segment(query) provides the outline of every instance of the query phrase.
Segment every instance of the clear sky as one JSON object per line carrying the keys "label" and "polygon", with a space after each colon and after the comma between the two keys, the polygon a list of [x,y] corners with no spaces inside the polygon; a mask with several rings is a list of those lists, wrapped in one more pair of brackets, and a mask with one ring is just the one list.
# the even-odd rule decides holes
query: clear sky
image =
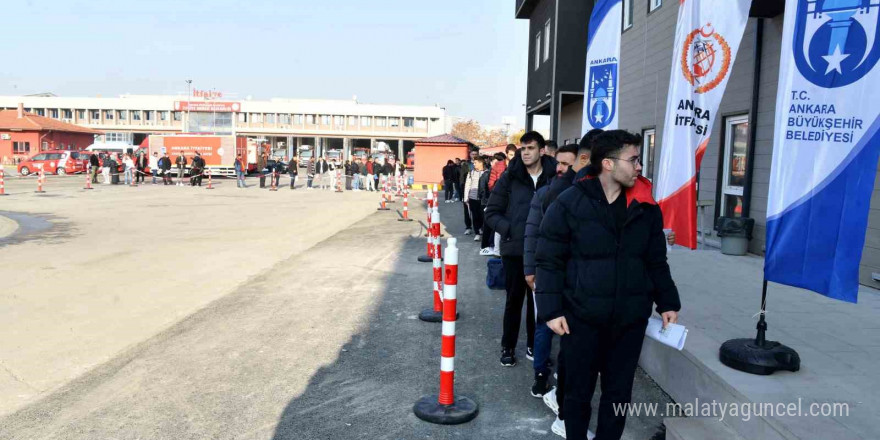
{"label": "clear sky", "polygon": [[12,95],[51,92],[61,96],[115,96],[121,94],[170,94],[186,92],[185,79],[193,79],[193,88],[212,89],[234,94],[237,99],[297,98],[348,99],[357,94],[359,102],[445,106],[450,115],[476,119],[484,124],[500,125],[502,116],[515,116],[523,124],[527,67],[528,21],[514,19],[514,0],[390,0],[368,1],[344,0],[283,1],[181,0],[17,0],[3,3],[5,44],[0,49],[0,95]]}

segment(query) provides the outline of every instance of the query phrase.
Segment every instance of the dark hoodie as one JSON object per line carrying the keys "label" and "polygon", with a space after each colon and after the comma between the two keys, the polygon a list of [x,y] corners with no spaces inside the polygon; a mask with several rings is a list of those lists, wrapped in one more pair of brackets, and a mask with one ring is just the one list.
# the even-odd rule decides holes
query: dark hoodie
{"label": "dark hoodie", "polygon": [[570,188],[561,193],[547,210],[542,221],[536,250],[537,278],[536,302],[540,319],[548,321],[569,313],[581,320],[594,325],[623,325],[632,324],[650,317],[652,303],[657,303],[657,313],[680,309],[679,295],[672,279],[666,257],[666,245],[660,209],[651,196],[651,183],[640,175],[634,187],[625,189],[620,197],[625,197],[626,209],[622,230],[618,230],[613,213],[598,178],[590,177],[581,178]]}
{"label": "dark hoodie", "polygon": [[536,190],[548,184],[555,174],[556,160],[543,154],[540,158],[542,167],[542,171],[538,178],[537,185],[533,181],[519,155],[511,161],[506,171],[497,181],[490,195],[486,210],[485,222],[495,231],[501,235],[501,256],[523,256],[525,226],[529,211],[530,202]]}

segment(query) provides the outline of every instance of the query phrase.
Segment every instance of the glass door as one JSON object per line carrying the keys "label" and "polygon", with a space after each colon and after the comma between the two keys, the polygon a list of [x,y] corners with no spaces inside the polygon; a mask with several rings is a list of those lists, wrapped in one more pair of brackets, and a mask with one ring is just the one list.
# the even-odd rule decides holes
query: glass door
{"label": "glass door", "polygon": [[743,191],[746,180],[746,168],[748,160],[748,142],[749,126],[748,115],[727,118],[725,122],[724,157],[724,165],[721,192],[721,215],[728,217],[742,217]]}

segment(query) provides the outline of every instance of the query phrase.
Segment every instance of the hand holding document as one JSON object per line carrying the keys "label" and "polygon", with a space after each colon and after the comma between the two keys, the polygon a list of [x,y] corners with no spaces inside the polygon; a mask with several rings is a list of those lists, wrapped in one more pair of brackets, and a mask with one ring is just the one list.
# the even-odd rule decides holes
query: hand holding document
{"label": "hand holding document", "polygon": [[645,335],[663,344],[674,348],[680,351],[684,347],[688,331],[685,326],[671,323],[664,329],[662,319],[655,317],[650,317]]}

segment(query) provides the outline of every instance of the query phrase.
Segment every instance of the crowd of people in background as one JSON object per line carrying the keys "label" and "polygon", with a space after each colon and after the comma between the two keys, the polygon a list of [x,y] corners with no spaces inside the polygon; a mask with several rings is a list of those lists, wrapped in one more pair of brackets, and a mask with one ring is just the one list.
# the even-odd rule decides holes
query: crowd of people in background
{"label": "crowd of people in background", "polygon": [[[488,156],[470,150],[468,158],[450,159],[442,169],[445,203],[462,203],[466,234],[481,242],[479,255],[501,257],[506,295],[501,331],[501,366],[512,367],[517,364],[516,350],[524,304],[526,311],[526,358],[532,362],[534,381],[529,394],[542,399],[557,416],[550,430],[566,439],[592,439],[594,435],[588,429],[592,411],[591,403],[598,376],[602,375],[597,433],[602,440],[621,438],[627,414],[614,412],[614,405],[629,404],[642,342],[653,303],[664,324],[676,323],[680,301],[666,261],[666,246],[675,242],[674,234],[665,235],[662,224],[662,215],[651,195],[651,183],[641,175],[640,137],[621,130],[591,130],[578,143],[560,146],[533,131],[522,135],[519,147],[510,143],[504,152]],[[553,334],[561,336],[559,352],[555,363],[550,359]],[[556,366],[556,386],[550,386],[552,367]]]}

